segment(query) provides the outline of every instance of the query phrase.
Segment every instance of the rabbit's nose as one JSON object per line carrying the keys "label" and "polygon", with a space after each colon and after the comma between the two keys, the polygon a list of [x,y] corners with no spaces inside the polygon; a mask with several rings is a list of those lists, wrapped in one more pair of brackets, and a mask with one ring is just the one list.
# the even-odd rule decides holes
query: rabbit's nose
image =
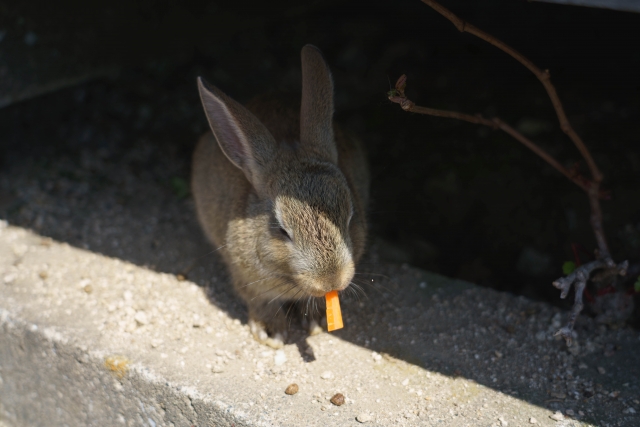
{"label": "rabbit's nose", "polygon": [[354,275],[354,268],[352,264],[350,264],[345,266],[338,271],[326,278],[325,283],[325,288],[327,292],[335,290],[338,291],[342,291],[348,287]]}

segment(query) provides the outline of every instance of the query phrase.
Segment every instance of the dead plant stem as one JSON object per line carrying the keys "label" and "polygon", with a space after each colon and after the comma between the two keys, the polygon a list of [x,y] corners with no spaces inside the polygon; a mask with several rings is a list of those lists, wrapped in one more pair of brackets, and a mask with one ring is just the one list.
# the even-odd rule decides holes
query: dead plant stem
{"label": "dead plant stem", "polygon": [[576,181],[582,181],[578,177],[572,178],[566,168],[558,169],[559,164],[549,156],[541,156],[539,147],[532,148],[531,144],[535,145],[511,128],[506,125],[510,130],[501,127],[502,130],[508,133],[530,148],[563,174],[581,187],[588,195],[591,208],[591,216],[590,221],[595,235],[599,250],[599,256],[605,259],[611,257],[602,224],[602,216],[599,199],[600,195],[600,187],[603,177],[590,152],[582,140],[570,124],[555,88],[550,80],[550,74],[548,70],[541,70],[526,57],[502,41],[461,19],[449,10],[434,0],[420,0],[452,22],[459,31],[469,33],[493,45],[513,57],[533,73],[540,81],[544,87],[554,107],[561,129],[573,142],[585,160],[592,176],[592,180],[588,185],[584,182],[579,183]]}

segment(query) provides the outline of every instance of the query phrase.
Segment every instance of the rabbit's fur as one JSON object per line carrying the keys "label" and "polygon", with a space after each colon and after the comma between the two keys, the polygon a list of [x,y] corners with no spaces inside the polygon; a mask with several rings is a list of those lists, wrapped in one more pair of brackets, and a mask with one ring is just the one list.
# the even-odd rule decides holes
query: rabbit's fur
{"label": "rabbit's fur", "polygon": [[[353,277],[356,263],[363,253],[367,228],[365,214],[368,197],[369,178],[367,164],[360,143],[333,125],[333,85],[330,71],[318,49],[308,44],[302,50],[302,101],[296,102],[281,96],[261,96],[248,103],[245,108],[199,77],[198,84],[204,109],[212,130],[201,138],[193,156],[192,187],[200,223],[208,237],[220,251],[230,271],[235,289],[248,306],[251,329],[256,339],[273,347],[281,347],[286,336],[286,310],[281,307],[290,301],[308,309],[311,299],[323,297],[327,291],[347,289]],[[311,334],[319,332],[319,314],[306,312]]]}

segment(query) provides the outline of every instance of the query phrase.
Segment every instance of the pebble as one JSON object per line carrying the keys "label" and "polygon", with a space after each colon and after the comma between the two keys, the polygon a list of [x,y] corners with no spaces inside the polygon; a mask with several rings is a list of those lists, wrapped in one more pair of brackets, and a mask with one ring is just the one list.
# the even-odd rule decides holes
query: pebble
{"label": "pebble", "polygon": [[623,413],[628,414],[635,414],[636,412],[635,408],[629,407],[624,410],[623,409]]}
{"label": "pebble", "polygon": [[532,417],[529,418],[529,423],[532,424],[537,424],[537,422],[538,422],[536,418]]}
{"label": "pebble", "polygon": [[551,415],[550,414],[550,418],[556,421],[560,421],[564,420],[564,415],[559,411],[558,411]]}
{"label": "pebble", "polygon": [[293,383],[286,388],[285,393],[285,394],[289,395],[293,395],[299,392],[299,387],[297,384]]}
{"label": "pebble", "polygon": [[139,311],[135,314],[134,319],[139,325],[144,325],[148,323],[148,319],[146,313],[143,311]]}
{"label": "pebble", "polygon": [[499,417],[498,420],[498,422],[499,420],[502,427],[506,427],[508,426],[508,422],[503,418],[505,417]]}
{"label": "pebble", "polygon": [[605,374],[606,372],[605,368],[601,367],[597,367],[597,371],[601,374]]}
{"label": "pebble", "polygon": [[331,397],[330,402],[335,405],[338,406],[340,406],[344,404],[345,402],[345,397],[343,394],[339,393],[338,393]]}
{"label": "pebble", "polygon": [[211,370],[212,370],[213,373],[220,373],[224,372],[224,370],[223,366],[219,365],[214,365]]}
{"label": "pebble", "polygon": [[356,420],[361,423],[371,422],[372,418],[369,414],[364,413],[360,413],[362,414],[357,415]]}
{"label": "pebble", "polygon": [[326,371],[321,374],[321,378],[326,380],[331,379],[335,376],[334,375],[331,371]]}
{"label": "pebble", "polygon": [[564,412],[566,412],[566,414],[572,417],[576,414],[575,413],[572,409],[568,409]]}
{"label": "pebble", "polygon": [[195,328],[200,328],[204,326],[205,326],[205,324],[204,319],[197,314],[194,314],[193,319],[192,326]]}
{"label": "pebble", "polygon": [[274,359],[274,363],[276,366],[280,366],[284,364],[287,360],[286,354],[285,354],[283,350],[278,350],[275,352]]}

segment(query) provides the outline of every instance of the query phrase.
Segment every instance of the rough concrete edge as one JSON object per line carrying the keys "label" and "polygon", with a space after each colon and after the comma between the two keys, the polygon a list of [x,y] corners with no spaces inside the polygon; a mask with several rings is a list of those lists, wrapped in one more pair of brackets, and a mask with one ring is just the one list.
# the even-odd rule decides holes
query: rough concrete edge
{"label": "rough concrete edge", "polygon": [[[81,419],[69,419],[68,415],[90,416],[97,411],[103,414],[112,414],[112,418],[94,419],[91,425],[125,424],[125,420],[139,420],[133,425],[218,426],[256,426],[265,427],[274,425],[271,421],[246,412],[220,399],[205,395],[193,387],[173,384],[139,363],[134,363],[121,375],[117,372],[109,372],[105,363],[107,357],[114,356],[103,350],[90,350],[73,342],[53,327],[40,328],[36,325],[11,316],[8,311],[0,308],[0,359],[4,367],[0,370],[0,385],[11,386],[11,378],[17,378],[14,383],[19,385],[22,397],[27,393],[34,399],[20,400],[20,395],[15,395],[17,404],[10,413],[6,407],[7,403],[0,402],[0,423],[14,427],[33,425],[29,420],[29,414],[37,414],[38,419],[59,420],[61,425],[68,421],[75,425],[87,425],[88,421]],[[29,378],[36,377],[35,381],[19,381],[22,373]],[[82,391],[80,400],[71,391]],[[62,385],[63,393],[55,388]],[[68,414],[60,416],[61,410]]]}

